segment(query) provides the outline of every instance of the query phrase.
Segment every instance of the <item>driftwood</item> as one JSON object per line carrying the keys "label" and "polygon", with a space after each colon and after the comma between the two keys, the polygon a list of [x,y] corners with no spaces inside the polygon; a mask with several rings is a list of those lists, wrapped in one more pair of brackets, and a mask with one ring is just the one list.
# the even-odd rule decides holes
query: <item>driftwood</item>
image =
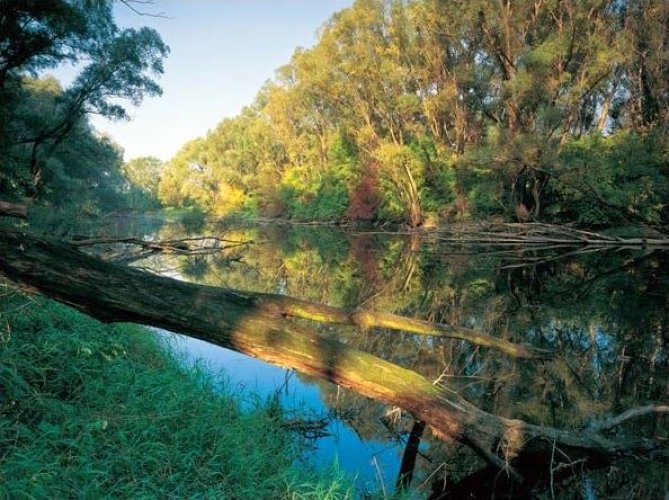
{"label": "driftwood", "polygon": [[78,248],[105,245],[121,244],[134,245],[158,252],[165,252],[178,253],[188,255],[204,255],[216,253],[231,246],[243,246],[251,244],[253,241],[244,241],[230,240],[214,236],[205,236],[201,237],[196,237],[166,240],[148,241],[133,237],[117,238],[93,238],[95,239],[73,238],[72,245]]}
{"label": "driftwood", "polygon": [[[177,254],[191,257],[213,255],[229,251],[234,248],[244,247],[254,242],[244,241],[230,240],[216,236],[209,236],[164,240],[149,241],[133,237],[107,238],[89,238],[76,236],[72,238],[71,244],[78,248],[96,247],[94,248],[106,247],[106,251],[100,255],[101,259],[122,263],[131,263],[160,253],[165,254]],[[239,260],[239,257],[229,257],[228,260]]]}
{"label": "driftwood", "polygon": [[655,229],[646,228],[649,236],[626,238],[580,229],[571,225],[560,225],[540,223],[480,223],[476,224],[463,224],[444,227],[433,232],[440,241],[451,243],[464,243],[469,244],[526,246],[549,245],[601,247],[669,247],[669,237]]}
{"label": "driftwood", "polygon": [[[367,397],[401,407],[430,426],[437,436],[462,443],[472,448],[489,466],[506,471],[509,477],[521,482],[525,474],[552,473],[557,467],[578,461],[586,466],[595,467],[617,458],[636,453],[668,457],[667,443],[653,439],[609,437],[604,431],[640,414],[668,412],[669,406],[657,406],[629,411],[597,425],[596,429],[566,430],[535,425],[519,420],[503,418],[483,411],[446,386],[434,384],[419,374],[299,325],[286,316],[284,303],[273,301],[272,297],[182,282],[106,262],[77,250],[74,246],[38,238],[17,232],[0,232],[0,273],[19,284],[27,291],[42,294],[63,302],[104,321],[141,323],[179,332],[349,388]],[[309,315],[314,320],[322,320],[316,315]]]}

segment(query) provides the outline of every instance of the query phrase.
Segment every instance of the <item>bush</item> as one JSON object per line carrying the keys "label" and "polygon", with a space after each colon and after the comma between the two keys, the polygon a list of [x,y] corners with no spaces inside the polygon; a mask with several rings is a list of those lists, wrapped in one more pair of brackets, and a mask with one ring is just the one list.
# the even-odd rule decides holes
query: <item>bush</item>
{"label": "bush", "polygon": [[574,221],[591,224],[614,224],[622,222],[631,217],[651,223],[661,223],[669,194],[669,182],[666,175],[667,154],[661,146],[661,141],[652,134],[642,136],[628,132],[619,132],[606,138],[594,133],[572,141],[565,146],[560,154],[556,181],[552,185],[555,202],[549,209],[550,214],[557,222]]}

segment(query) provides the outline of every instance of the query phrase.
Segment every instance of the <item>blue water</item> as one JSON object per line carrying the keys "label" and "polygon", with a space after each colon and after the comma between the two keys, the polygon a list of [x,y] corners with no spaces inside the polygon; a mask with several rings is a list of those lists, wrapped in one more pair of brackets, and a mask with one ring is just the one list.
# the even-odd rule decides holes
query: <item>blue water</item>
{"label": "blue water", "polygon": [[[287,370],[203,341],[176,334],[161,332],[178,351],[186,354],[190,362],[200,362],[214,373],[224,373],[234,391],[242,396],[242,403],[250,405],[265,401],[279,393],[282,407],[288,412],[307,417],[323,417],[328,415],[330,409],[322,402],[319,388],[303,381],[291,370]],[[313,449],[308,452],[305,459],[317,468],[327,468],[337,463],[338,469],[355,478],[355,483],[360,489],[370,491],[392,491],[399,471],[403,448],[396,443],[362,439],[342,420],[334,418],[326,429],[330,435],[318,438]]]}

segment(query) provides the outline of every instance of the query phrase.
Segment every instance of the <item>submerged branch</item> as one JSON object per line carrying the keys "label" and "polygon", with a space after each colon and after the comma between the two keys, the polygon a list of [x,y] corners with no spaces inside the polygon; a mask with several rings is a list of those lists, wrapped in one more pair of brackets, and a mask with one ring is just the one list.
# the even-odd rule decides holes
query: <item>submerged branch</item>
{"label": "submerged branch", "polygon": [[562,225],[542,223],[499,223],[493,224],[482,223],[478,224],[464,224],[441,228],[435,232],[438,239],[445,242],[492,245],[522,245],[529,246],[550,244],[555,245],[605,247],[669,247],[669,238],[664,234],[649,228],[643,227],[649,232],[649,236],[625,238],[579,229],[569,225]]}
{"label": "submerged branch", "polygon": [[111,261],[128,263],[145,258],[158,253],[177,254],[187,256],[203,256],[216,254],[253,243],[252,241],[229,240],[215,236],[205,236],[201,237],[183,238],[178,239],[149,241],[132,237],[86,239],[86,238],[74,238],[71,243],[75,248],[95,247],[103,245],[112,247],[112,250],[105,252],[101,258]]}

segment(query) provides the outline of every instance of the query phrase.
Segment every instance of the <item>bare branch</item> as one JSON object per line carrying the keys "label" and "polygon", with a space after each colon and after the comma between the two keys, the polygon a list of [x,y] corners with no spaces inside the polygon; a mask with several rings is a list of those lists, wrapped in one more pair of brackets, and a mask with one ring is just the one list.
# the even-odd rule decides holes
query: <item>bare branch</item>
{"label": "bare branch", "polygon": [[120,2],[131,10],[136,14],[143,17],[148,17],[166,19],[170,19],[164,12],[160,12],[156,14],[150,13],[135,7],[135,5],[152,6],[156,3],[152,0],[119,0]]}
{"label": "bare branch", "polygon": [[[126,262],[138,260],[157,253],[166,253],[190,256],[200,256],[216,254],[253,243],[252,241],[229,240],[214,236],[199,237],[168,240],[148,241],[132,237],[110,238],[79,239],[75,237],[71,243],[76,248],[90,247],[102,245],[112,246],[119,245],[125,246],[121,251],[108,251],[101,257],[105,260],[121,261]],[[139,247],[139,251],[128,251],[127,246]]]}
{"label": "bare branch", "polygon": [[600,432],[611,429],[622,424],[623,423],[628,420],[652,414],[658,414],[665,413],[669,414],[669,405],[647,405],[647,406],[632,408],[616,416],[594,425],[588,426],[588,430],[596,432]]}
{"label": "bare branch", "polygon": [[26,219],[27,217],[27,206],[23,204],[12,203],[0,201],[0,216],[12,217]]}

